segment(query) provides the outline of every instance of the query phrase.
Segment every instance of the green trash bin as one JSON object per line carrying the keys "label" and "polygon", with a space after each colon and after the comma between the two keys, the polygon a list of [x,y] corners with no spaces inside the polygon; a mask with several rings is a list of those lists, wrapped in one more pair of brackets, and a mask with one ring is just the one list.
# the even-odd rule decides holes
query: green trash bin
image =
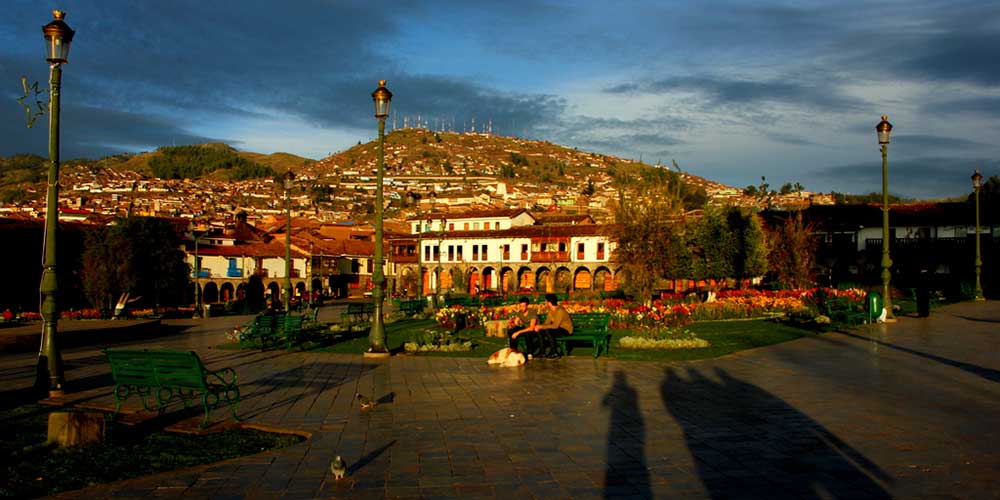
{"label": "green trash bin", "polygon": [[882,314],[884,307],[883,301],[881,295],[875,291],[870,291],[866,296],[866,303],[867,323],[874,323]]}

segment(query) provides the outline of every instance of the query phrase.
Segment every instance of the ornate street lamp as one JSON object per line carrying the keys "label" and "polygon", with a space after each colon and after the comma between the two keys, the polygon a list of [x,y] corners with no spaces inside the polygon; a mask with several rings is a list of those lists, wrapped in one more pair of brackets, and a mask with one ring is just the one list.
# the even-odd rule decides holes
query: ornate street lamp
{"label": "ornate street lamp", "polygon": [[882,154],[882,177],[883,235],[882,256],[881,263],[882,271],[881,275],[883,288],[883,303],[886,310],[885,322],[895,322],[892,306],[890,288],[891,268],[892,264],[889,251],[889,217],[887,149],[890,142],[892,126],[887,120],[887,116],[883,115],[880,122],[875,127]]}
{"label": "ornate street lamp", "polygon": [[982,182],[982,176],[978,168],[971,177],[972,182],[975,193],[975,283],[974,298],[977,302],[985,300],[982,290],[981,283],[981,268],[982,266],[980,240],[980,221],[979,198]]}
{"label": "ornate street lamp", "polygon": [[294,185],[295,174],[289,169],[283,176],[284,182],[286,213],[285,244],[285,273],[284,292],[283,307],[286,315],[290,313],[291,281],[291,266],[290,243],[291,221],[290,198],[290,191]]}
{"label": "ornate street lamp", "polygon": [[47,389],[50,397],[64,394],[64,376],[61,355],[56,342],[57,325],[59,312],[57,301],[59,290],[57,274],[57,244],[59,173],[59,119],[62,64],[67,63],[71,43],[75,33],[64,21],[65,13],[56,9],[53,13],[54,20],[41,28],[47,47],[46,58],[50,65],[49,140],[49,169],[47,183],[46,217],[44,234],[42,275],[39,290],[41,298],[40,313],[43,320],[39,357],[36,368],[36,388],[41,391]]}
{"label": "ornate street lamp", "polygon": [[374,304],[374,311],[369,339],[370,343],[368,353],[378,356],[388,355],[383,319],[384,285],[383,230],[383,208],[384,198],[383,194],[385,121],[388,116],[392,94],[385,86],[386,80],[380,80],[378,88],[372,93],[375,109],[375,116],[378,121],[378,131],[379,135],[375,213],[376,217],[376,234],[373,276],[374,286],[373,294]]}

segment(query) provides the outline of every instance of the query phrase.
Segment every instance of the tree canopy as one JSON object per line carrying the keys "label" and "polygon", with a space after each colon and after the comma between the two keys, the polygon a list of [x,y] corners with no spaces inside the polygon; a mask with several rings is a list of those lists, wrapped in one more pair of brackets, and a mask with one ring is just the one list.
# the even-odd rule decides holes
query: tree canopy
{"label": "tree canopy", "polygon": [[110,312],[121,295],[128,294],[134,298],[141,297],[142,302],[151,306],[173,305],[185,302],[189,279],[189,269],[182,250],[180,237],[169,222],[163,219],[140,217],[118,219],[114,225],[92,231],[87,237],[83,255],[82,279],[86,295],[94,307],[106,315]]}
{"label": "tree canopy", "polygon": [[157,150],[158,154],[150,159],[149,164],[154,176],[166,179],[196,178],[220,170],[228,170],[227,175],[230,180],[241,180],[264,177],[273,177],[277,175],[271,167],[252,162],[240,157],[233,149],[226,147],[211,147],[207,145],[162,147]]}

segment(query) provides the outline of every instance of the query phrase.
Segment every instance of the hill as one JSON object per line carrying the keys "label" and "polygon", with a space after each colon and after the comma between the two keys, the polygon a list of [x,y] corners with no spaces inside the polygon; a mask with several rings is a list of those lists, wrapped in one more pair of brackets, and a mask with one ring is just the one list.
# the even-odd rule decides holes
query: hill
{"label": "hill", "polygon": [[[486,134],[442,132],[411,128],[393,131],[386,136],[385,155],[387,177],[494,177],[509,183],[548,190],[554,187],[569,188],[576,187],[578,191],[610,186],[614,184],[661,183],[678,174],[675,170],[621,158],[564,147],[549,142]],[[370,175],[377,165],[377,141],[371,141],[332,155],[306,167],[304,171],[318,178]],[[680,177],[692,193],[714,189],[727,187],[690,174],[680,173]]]}
{"label": "hill", "polygon": [[290,168],[295,169],[315,161],[283,152],[268,154],[249,152],[240,152],[225,143],[207,143],[198,145],[161,147],[151,152],[107,157],[98,161],[95,166],[111,168],[118,170],[130,170],[150,177],[173,178],[198,178],[206,176],[219,180],[238,180],[257,177],[272,177]]}

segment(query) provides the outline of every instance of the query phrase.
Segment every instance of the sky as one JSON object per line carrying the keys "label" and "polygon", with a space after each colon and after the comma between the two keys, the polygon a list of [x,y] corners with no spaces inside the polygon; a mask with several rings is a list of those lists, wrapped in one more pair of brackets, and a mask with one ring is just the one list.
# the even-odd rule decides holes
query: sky
{"label": "sky", "polygon": [[0,157],[24,152],[47,156],[48,132],[44,118],[27,129],[20,77],[47,89],[48,73],[41,30],[56,7],[67,12],[66,21],[76,32],[62,80],[61,153],[63,159],[153,150],[157,147],[223,141],[238,149],[266,153],[282,151],[317,159],[375,138],[378,129],[370,94],[383,78],[394,95],[388,129],[423,120],[430,128],[460,131],[491,125],[493,133],[546,141],[583,150],[670,165],[673,159],[687,172],[737,187],[759,184],[762,175],[772,187],[798,182],[813,192],[867,193],[881,190],[881,158],[874,128],[884,113],[895,128],[888,152],[890,193],[922,199],[966,195],[971,189],[970,177],[977,167],[987,177],[1000,174],[1000,3],[977,1],[656,1],[449,1],[397,2],[329,0],[165,0],[3,0],[0,9]]}

